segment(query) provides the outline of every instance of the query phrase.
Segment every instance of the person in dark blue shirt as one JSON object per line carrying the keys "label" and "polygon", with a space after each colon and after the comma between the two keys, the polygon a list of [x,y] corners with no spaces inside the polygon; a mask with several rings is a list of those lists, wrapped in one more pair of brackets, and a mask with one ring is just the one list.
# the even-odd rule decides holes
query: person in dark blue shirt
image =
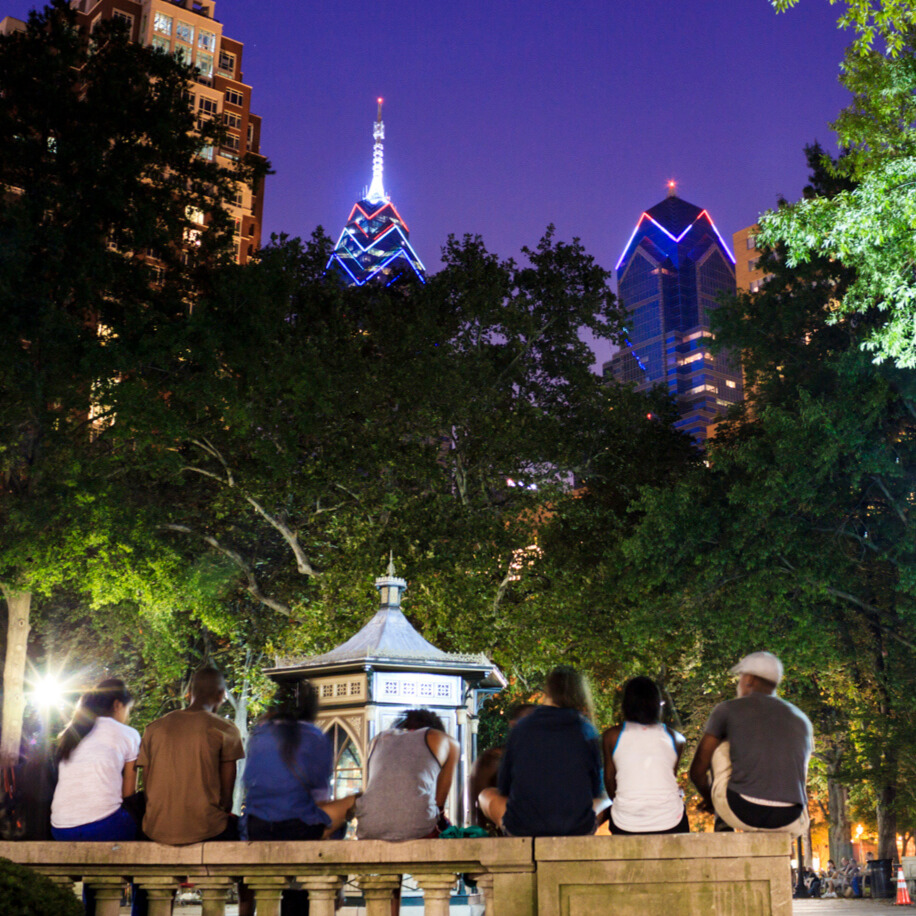
{"label": "person in dark blue shirt", "polygon": [[479,798],[480,810],[505,833],[514,836],[547,836],[586,835],[595,831],[597,809],[602,808],[603,784],[600,739],[591,721],[591,697],[587,682],[580,673],[565,665],[552,670],[545,684],[545,701],[511,730],[500,768],[497,788],[484,789]]}

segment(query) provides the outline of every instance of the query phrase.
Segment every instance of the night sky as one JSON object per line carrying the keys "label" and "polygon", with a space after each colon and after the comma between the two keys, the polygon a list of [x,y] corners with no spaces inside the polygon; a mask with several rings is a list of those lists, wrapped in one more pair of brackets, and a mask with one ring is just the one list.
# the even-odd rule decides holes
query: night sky
{"label": "night sky", "polygon": [[[277,173],[267,180],[264,238],[274,231],[306,236],[320,223],[336,239],[352,206],[370,180],[372,132],[376,96],[385,98],[385,188],[410,228],[412,243],[430,270],[435,272],[447,234],[478,233],[499,256],[518,256],[521,245],[534,245],[551,221],[563,240],[577,236],[604,267],[612,269],[641,212],[664,198],[668,178],[677,180],[680,197],[708,209],[726,240],[783,196],[796,200],[806,180],[803,144],[817,139],[834,150],[834,136],[828,125],[848,99],[836,77],[849,36],[834,26],[841,7],[810,0],[778,16],[766,0],[583,0],[573,3],[550,0],[385,0],[323,3],[294,0],[217,0],[216,11],[226,34],[244,42],[243,77],[253,88],[252,110],[263,116],[262,147]],[[22,18],[34,2],[6,0],[1,11]]]}

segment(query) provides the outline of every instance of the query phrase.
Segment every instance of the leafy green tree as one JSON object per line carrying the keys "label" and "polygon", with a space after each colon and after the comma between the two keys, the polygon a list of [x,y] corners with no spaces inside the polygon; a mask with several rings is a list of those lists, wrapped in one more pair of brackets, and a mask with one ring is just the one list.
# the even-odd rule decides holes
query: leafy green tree
{"label": "leafy green tree", "polygon": [[[910,0],[834,0],[830,0],[831,5],[842,2],[847,8],[838,21],[840,28],[852,28],[857,34],[854,48],[857,53],[866,53],[872,49],[877,37],[883,40],[891,56],[895,56],[903,47],[910,32],[916,24],[916,10]],[[778,12],[784,12],[797,4],[799,0],[769,0]]]}
{"label": "leafy green tree", "polygon": [[[142,370],[148,385],[155,375],[152,344],[170,324],[183,323],[193,297],[207,288],[214,268],[230,260],[231,224],[220,203],[240,181],[253,180],[255,165],[247,161],[231,171],[201,156],[202,148],[218,139],[218,125],[196,125],[186,90],[193,72],[165,54],[131,43],[117,21],[102,23],[90,37],[78,33],[70,6],[59,1],[30,16],[25,32],[0,37],[0,77],[4,101],[0,115],[0,310],[2,314],[0,386],[0,587],[9,615],[0,760],[7,764],[17,757],[23,702],[23,678],[33,593],[84,577],[91,566],[103,576],[105,560],[121,551],[137,521],[116,516],[123,483],[103,432],[116,422],[121,381]],[[108,526],[93,527],[93,515],[108,513]],[[162,397],[165,389],[152,385],[145,396]],[[67,552],[82,535],[88,538],[79,550]]]}
{"label": "leafy green tree", "polygon": [[[913,281],[912,223],[916,214],[916,136],[914,132],[916,61],[912,40],[916,9],[908,0],[887,0],[882,4],[850,0],[841,24],[855,27],[860,37],[847,54],[841,79],[854,98],[833,125],[841,145],[849,151],[834,166],[837,176],[850,185],[837,195],[811,197],[763,216],[760,238],[766,245],[783,247],[791,266],[818,257],[834,259],[855,270],[855,275],[833,312],[833,320],[881,312],[881,321],[872,319],[860,343],[879,362],[889,360],[902,369],[916,367],[916,334],[913,329],[916,312],[916,285]],[[871,47],[877,34],[885,39],[889,53],[883,54]],[[794,4],[788,0],[773,0],[780,9]]]}

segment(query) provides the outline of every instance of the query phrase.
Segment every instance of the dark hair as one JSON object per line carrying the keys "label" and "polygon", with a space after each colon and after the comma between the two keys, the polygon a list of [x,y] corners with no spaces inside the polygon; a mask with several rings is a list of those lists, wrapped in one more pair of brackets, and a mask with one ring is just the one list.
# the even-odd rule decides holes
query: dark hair
{"label": "dark hair", "polygon": [[318,691],[310,681],[304,681],[282,683],[274,697],[272,706],[264,718],[275,724],[278,731],[278,747],[281,760],[290,770],[295,769],[295,755],[299,744],[300,736],[299,722],[314,722],[319,708]]}
{"label": "dark hair", "polygon": [[513,724],[537,708],[537,704],[527,703],[517,703],[508,708],[507,718],[509,723]]}
{"label": "dark hair", "polygon": [[426,708],[408,710],[401,719],[396,722],[394,727],[409,730],[415,730],[423,728],[433,728],[444,732],[445,728],[441,718],[431,710]]}
{"label": "dark hair", "polygon": [[196,699],[206,703],[215,702],[226,689],[225,679],[221,672],[214,667],[208,666],[197,670],[192,676],[190,690],[192,701]]}
{"label": "dark hair", "polygon": [[570,666],[558,666],[551,671],[546,680],[544,690],[548,697],[557,707],[574,709],[591,719],[593,718],[593,706],[590,688],[585,676]]}
{"label": "dark hair", "polygon": [[624,720],[644,725],[658,724],[661,720],[661,693],[655,681],[645,676],[637,676],[626,682],[623,692],[622,707]]}
{"label": "dark hair", "polygon": [[81,696],[70,722],[59,735],[56,756],[58,760],[67,760],[78,745],[91,731],[99,717],[112,716],[115,702],[119,702],[125,706],[131,705],[133,699],[122,679],[110,678],[104,680]]}

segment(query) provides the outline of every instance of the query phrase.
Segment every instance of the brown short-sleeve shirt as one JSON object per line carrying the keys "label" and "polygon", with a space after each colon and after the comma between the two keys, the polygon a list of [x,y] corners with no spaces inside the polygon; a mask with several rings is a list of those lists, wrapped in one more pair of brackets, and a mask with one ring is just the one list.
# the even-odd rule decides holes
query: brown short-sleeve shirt
{"label": "brown short-sleeve shirt", "polygon": [[220,763],[245,757],[239,731],[234,724],[210,712],[197,710],[179,710],[150,723],[143,735],[137,765],[142,768],[147,804],[142,830],[154,841],[170,845],[184,845],[202,841],[219,835],[227,826],[229,812],[220,808]]}

